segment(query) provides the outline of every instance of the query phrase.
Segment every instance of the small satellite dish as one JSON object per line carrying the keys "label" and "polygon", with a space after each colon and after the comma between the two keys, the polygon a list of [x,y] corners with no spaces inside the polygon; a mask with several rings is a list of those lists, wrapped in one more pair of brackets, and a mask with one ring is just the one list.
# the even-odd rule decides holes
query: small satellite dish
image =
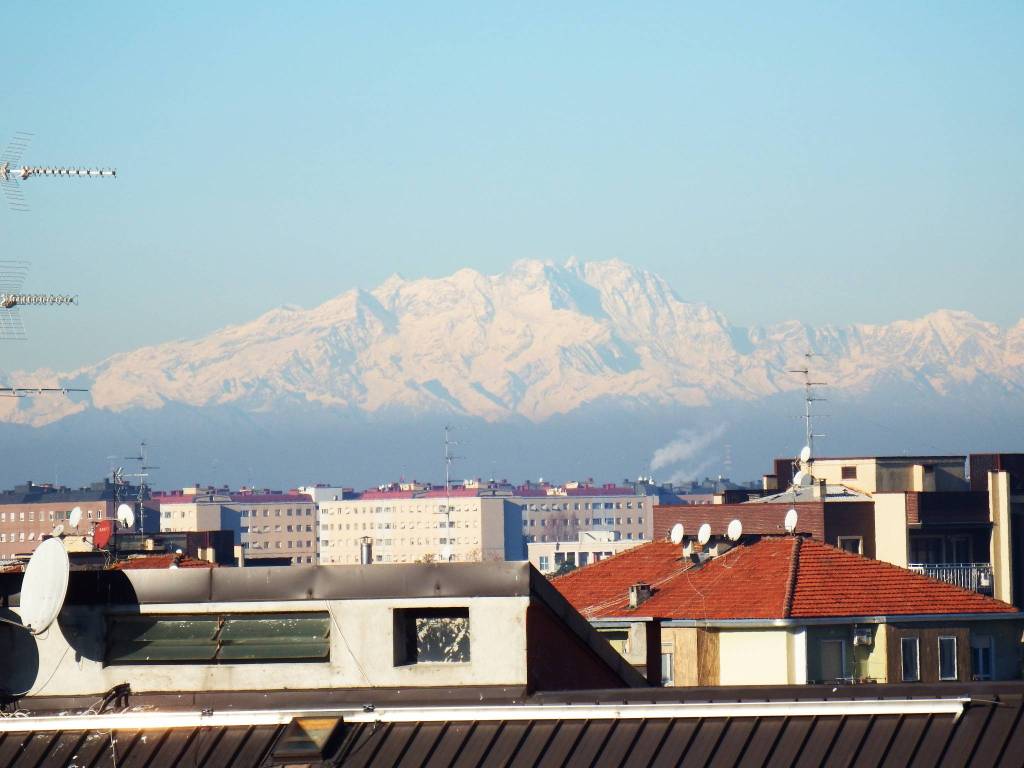
{"label": "small satellite dish", "polygon": [[702,546],[707,544],[711,537],[711,528],[708,523],[704,523],[699,528],[697,537],[699,542]]}
{"label": "small satellite dish", "polygon": [[65,530],[65,526],[62,524],[57,524],[50,535],[54,537],[58,537],[62,536]]}
{"label": "small satellite dish", "polygon": [[20,594],[20,609],[22,624],[36,636],[50,627],[63,606],[68,586],[70,565],[67,553],[60,538],[52,538],[43,541],[36,549],[26,567]]}
{"label": "small satellite dish", "polygon": [[682,541],[685,531],[683,524],[677,522],[672,528],[670,532],[670,540],[675,545],[679,545]]}
{"label": "small satellite dish", "polygon": [[738,519],[733,519],[729,524],[727,530],[727,537],[732,541],[738,541],[742,534],[743,527],[742,522]]}
{"label": "small satellite dish", "polygon": [[68,519],[70,526],[77,529],[81,521],[83,513],[81,507],[76,506],[71,511]]}
{"label": "small satellite dish", "polygon": [[120,504],[117,509],[117,520],[126,528],[132,528],[135,520],[135,514],[131,507],[127,504]]}
{"label": "small satellite dish", "polygon": [[801,450],[799,455],[800,463],[806,464],[810,460],[811,456],[811,449],[809,445],[805,445]]}
{"label": "small satellite dish", "polygon": [[796,529],[798,521],[798,514],[796,508],[790,508],[785,515],[784,526],[787,533],[793,534]]}
{"label": "small satellite dish", "polygon": [[802,485],[803,481],[806,476],[806,472],[800,469],[793,477],[792,482],[794,486],[798,487]]}

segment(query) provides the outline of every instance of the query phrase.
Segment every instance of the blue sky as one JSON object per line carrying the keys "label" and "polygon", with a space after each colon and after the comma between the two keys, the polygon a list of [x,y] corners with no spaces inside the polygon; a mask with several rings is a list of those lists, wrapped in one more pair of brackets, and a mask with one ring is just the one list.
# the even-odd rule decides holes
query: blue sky
{"label": "blue sky", "polygon": [[117,181],[32,180],[26,186],[30,215],[0,210],[1,257],[32,260],[31,290],[79,292],[77,309],[25,309],[30,342],[0,346],[0,369],[67,368],[146,343],[195,336],[283,303],[310,306],[357,285],[369,288],[395,271],[409,278],[446,274],[464,266],[497,273],[519,258],[623,259],[664,275],[684,299],[706,301],[742,325],[796,318],[816,323],[883,322],[950,306],[1006,325],[1019,319],[1024,231],[1024,5],[1017,3],[704,4],[660,3],[373,4],[365,3],[67,3],[24,3],[5,10],[1,133],[34,131],[31,162],[116,165]]}

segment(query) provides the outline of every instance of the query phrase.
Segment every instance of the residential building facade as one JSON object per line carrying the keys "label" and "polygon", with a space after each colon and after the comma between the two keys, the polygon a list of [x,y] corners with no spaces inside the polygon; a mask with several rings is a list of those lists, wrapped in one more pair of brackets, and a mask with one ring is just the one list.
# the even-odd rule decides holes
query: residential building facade
{"label": "residential building facade", "polygon": [[565,568],[583,567],[610,557],[621,552],[644,543],[642,539],[624,540],[615,531],[585,531],[579,533],[576,541],[536,542],[527,544],[527,558],[532,565],[545,575],[556,573]]}
{"label": "residential building facade", "polygon": [[382,563],[436,562],[440,561],[473,562],[496,560],[523,560],[525,555],[520,531],[520,510],[505,491],[462,487],[446,490],[425,486],[361,492],[351,498],[322,501],[319,506],[319,562],[326,564],[351,564],[360,562],[360,548],[365,538],[371,544],[374,561]]}
{"label": "residential building facade", "polygon": [[316,504],[308,495],[296,493],[262,492],[229,492],[219,490],[196,493],[154,494],[154,500],[159,502],[161,531],[172,532],[229,530],[235,534],[235,543],[242,546],[245,561],[273,560],[295,564],[312,564],[317,562]]}
{"label": "residential building facade", "polygon": [[[115,519],[120,497],[132,500],[132,507],[138,490],[127,486],[116,486],[107,480],[79,489],[74,489],[30,482],[0,494],[0,559],[33,552],[44,536],[50,535],[59,524],[70,533],[88,534],[97,521]],[[69,521],[70,513],[76,506],[82,509],[82,518],[77,529],[71,529]]]}
{"label": "residential building facade", "polygon": [[1023,615],[1014,606],[883,562],[864,558],[803,536],[751,538],[734,546],[719,538],[703,548],[688,536],[683,547],[662,540],[637,547],[610,559],[556,578],[553,583],[583,616],[604,632],[629,661],[648,671],[656,663],[663,685],[751,685],[833,683],[922,683],[1020,679]]}

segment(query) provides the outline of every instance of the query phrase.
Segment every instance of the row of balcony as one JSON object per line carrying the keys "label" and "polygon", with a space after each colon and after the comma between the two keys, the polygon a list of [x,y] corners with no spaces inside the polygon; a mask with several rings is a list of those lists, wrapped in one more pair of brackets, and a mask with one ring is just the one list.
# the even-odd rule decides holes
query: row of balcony
{"label": "row of balcony", "polygon": [[909,569],[929,577],[973,591],[991,595],[993,591],[993,578],[992,567],[990,563],[951,563],[933,564],[911,563]]}

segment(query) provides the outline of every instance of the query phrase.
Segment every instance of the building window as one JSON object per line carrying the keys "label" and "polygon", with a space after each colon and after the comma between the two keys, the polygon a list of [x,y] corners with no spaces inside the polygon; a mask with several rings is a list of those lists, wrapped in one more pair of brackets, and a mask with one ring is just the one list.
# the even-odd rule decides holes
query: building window
{"label": "building window", "polygon": [[938,642],[939,680],[957,680],[957,645],[955,636],[939,636]]}
{"label": "building window", "polygon": [[660,655],[661,663],[661,686],[674,686],[673,667],[673,660],[674,656],[672,652],[666,652],[663,645],[663,650]]}
{"label": "building window", "polygon": [[266,614],[125,615],[107,616],[105,665],[144,664],[206,664],[266,662],[325,662],[329,660],[330,642],[330,620],[327,612]]}
{"label": "building window", "polygon": [[857,479],[857,466],[843,466],[841,469],[841,479]]}
{"label": "building window", "polygon": [[919,656],[919,642],[917,637],[903,637],[900,642],[901,648],[901,660],[902,682],[916,682],[920,680]]}
{"label": "building window", "polygon": [[991,636],[971,636],[972,675],[974,680],[993,680],[993,640]]}
{"label": "building window", "polygon": [[394,609],[394,664],[398,666],[426,663],[466,663],[470,661],[470,628],[468,608],[433,608],[429,609]]}
{"label": "building window", "polygon": [[863,555],[863,539],[859,536],[838,536],[838,547],[843,550],[852,554]]}
{"label": "building window", "polygon": [[542,572],[547,572],[549,569],[549,557],[545,555],[541,555],[539,558],[539,570]]}

